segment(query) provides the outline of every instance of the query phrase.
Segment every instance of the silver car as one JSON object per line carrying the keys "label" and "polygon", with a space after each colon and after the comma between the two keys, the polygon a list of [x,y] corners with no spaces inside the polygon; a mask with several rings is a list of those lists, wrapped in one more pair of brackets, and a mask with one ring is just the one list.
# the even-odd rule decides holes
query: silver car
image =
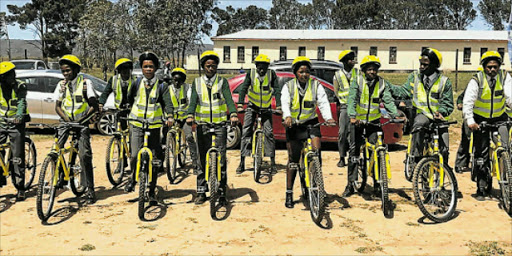
{"label": "silver car", "polygon": [[24,59],[20,60],[12,60],[11,62],[16,66],[16,70],[45,70],[49,69],[45,62],[41,60],[27,59]]}
{"label": "silver car", "polygon": [[[16,78],[26,83],[27,87],[27,98],[28,110],[31,117],[31,121],[28,125],[31,127],[36,127],[41,124],[50,124],[59,122],[59,117],[55,111],[55,104],[56,100],[54,92],[61,89],[56,85],[65,78],[59,70],[34,70],[32,71],[27,71],[17,72]],[[92,127],[98,129],[101,134],[111,134],[113,127],[113,117],[111,111],[105,111],[99,119],[100,120]],[[107,83],[102,80],[88,74],[83,74],[85,78],[91,80],[96,94],[99,97],[105,88]],[[114,109],[114,99],[111,93],[104,107],[106,109]]]}

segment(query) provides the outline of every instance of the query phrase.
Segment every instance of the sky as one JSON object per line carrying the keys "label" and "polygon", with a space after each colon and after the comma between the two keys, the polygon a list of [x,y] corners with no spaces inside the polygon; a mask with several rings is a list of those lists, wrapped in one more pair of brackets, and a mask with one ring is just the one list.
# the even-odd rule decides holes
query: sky
{"label": "sky", "polygon": [[[272,7],[272,0],[259,0],[255,1],[245,0],[218,0],[218,8],[224,8],[230,5],[236,8],[244,8],[250,5],[255,5],[262,8],[269,9]],[[8,32],[11,39],[37,39],[36,35],[30,29],[22,30],[16,25],[12,26],[8,26]],[[481,16],[477,14],[478,16],[468,28],[468,30],[489,30],[491,29],[485,22]],[[30,1],[28,0],[0,0],[0,12],[7,12],[8,15],[9,13],[6,5],[16,5],[21,6]],[[213,25],[212,35],[215,35],[218,26],[215,22]],[[480,0],[471,0],[477,11],[478,12],[477,6]],[[204,43],[212,43],[209,37],[205,37],[203,40]],[[311,0],[298,0],[302,3],[307,3],[311,2]]]}

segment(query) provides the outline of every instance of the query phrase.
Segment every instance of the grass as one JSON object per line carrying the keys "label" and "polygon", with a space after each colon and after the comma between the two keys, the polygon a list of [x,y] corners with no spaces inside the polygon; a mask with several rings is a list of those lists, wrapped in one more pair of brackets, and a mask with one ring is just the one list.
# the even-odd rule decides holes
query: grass
{"label": "grass", "polygon": [[503,243],[502,243],[495,241],[488,241],[476,242],[470,241],[466,244],[470,249],[470,254],[473,255],[477,256],[496,255],[506,255],[512,252],[507,252],[506,249],[502,248]]}
{"label": "grass", "polygon": [[97,248],[93,245],[89,244],[85,244],[80,248],[79,249],[79,250],[84,251],[91,251],[96,249]]}

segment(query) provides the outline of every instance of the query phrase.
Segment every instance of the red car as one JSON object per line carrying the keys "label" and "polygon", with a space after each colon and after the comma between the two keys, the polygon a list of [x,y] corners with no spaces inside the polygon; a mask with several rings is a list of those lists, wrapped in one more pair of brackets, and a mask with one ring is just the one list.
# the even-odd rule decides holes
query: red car
{"label": "red car", "polygon": [[[403,124],[388,124],[383,127],[384,133],[384,142],[388,144],[392,144],[397,142],[401,139],[403,131]],[[324,80],[312,76],[312,78],[318,80],[325,90],[327,94],[331,107],[331,112],[335,121],[338,123],[337,105],[336,107],[337,98],[334,93],[332,84]],[[273,128],[275,139],[281,141],[286,141],[285,127],[282,124],[282,116],[273,115]],[[234,102],[237,103],[239,99],[239,94],[240,86],[243,82],[246,74],[242,74],[228,79]],[[339,126],[333,127],[321,126],[322,142],[337,142]],[[235,127],[228,130],[228,138],[227,148],[234,148],[239,145],[241,137],[241,124],[239,127]],[[289,72],[276,72],[280,89],[287,82],[295,77],[293,73]],[[321,122],[324,121],[318,108],[317,112]],[[243,123],[243,114],[238,114],[239,120]],[[275,109],[275,98],[272,101],[272,108]],[[389,119],[381,118],[381,123],[386,121]],[[383,114],[386,110],[382,108]],[[247,95],[245,101],[248,102]]]}

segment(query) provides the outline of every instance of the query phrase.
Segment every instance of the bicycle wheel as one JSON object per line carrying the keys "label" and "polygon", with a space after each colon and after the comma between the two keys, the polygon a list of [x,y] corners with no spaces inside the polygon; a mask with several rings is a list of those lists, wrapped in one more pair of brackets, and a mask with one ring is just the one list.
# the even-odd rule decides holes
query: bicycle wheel
{"label": "bicycle wheel", "polygon": [[57,158],[52,155],[48,155],[45,159],[42,166],[38,183],[38,188],[37,192],[36,201],[37,214],[41,221],[46,221],[49,217],[51,213],[55,198],[56,192],[56,186],[53,185],[56,169],[57,161],[56,163]]}
{"label": "bicycle wheel", "polygon": [[310,162],[308,167],[309,167],[310,182],[309,195],[309,199],[310,211],[312,219],[316,224],[320,223],[322,219],[325,212],[325,201],[326,193],[324,189],[324,183],[320,163],[318,157],[313,157]]}
{"label": "bicycle wheel", "polygon": [[357,166],[357,177],[355,181],[353,183],[354,188],[360,193],[364,193],[363,192],[367,183],[367,179],[368,173],[366,167],[366,160],[367,162],[366,156],[363,151],[363,157],[359,162]]}
{"label": "bicycle wheel", "polygon": [[112,137],[109,141],[108,146],[106,152],[106,168],[107,176],[110,182],[114,186],[118,186],[122,181],[124,174],[125,165],[124,167],[125,156],[121,153],[122,149],[121,139],[117,137]]}
{"label": "bicycle wheel", "polygon": [[186,143],[186,139],[184,134],[182,131],[182,136],[179,137],[179,141],[178,142],[180,146],[179,148],[178,161],[180,168],[184,168],[186,164],[186,156],[188,147]]}
{"label": "bicycle wheel", "polygon": [[210,153],[209,162],[210,160],[209,167],[209,178],[208,180],[210,192],[210,214],[213,219],[216,219],[217,205],[217,203],[220,197],[219,190],[219,183],[217,175],[217,152],[212,152]]}
{"label": "bicycle wheel", "polygon": [[302,160],[301,161],[300,168],[298,165],[297,169],[298,167],[297,171],[299,175],[300,187],[301,185],[302,200],[303,204],[306,209],[309,209],[309,194],[307,186],[306,188],[305,177],[305,172],[304,174],[305,167]]}
{"label": "bicycle wheel", "polygon": [[261,175],[262,166],[263,154],[263,135],[262,133],[258,133],[256,139],[255,151],[254,158],[254,180],[258,183]]}
{"label": "bicycle wheel", "polygon": [[86,188],[86,184],[85,169],[84,171],[80,164],[80,159],[77,153],[72,153],[73,155],[69,164],[70,170],[70,186],[72,191],[74,195],[78,197],[85,193]]}
{"label": "bicycle wheel", "polygon": [[148,170],[147,166],[146,159],[141,159],[141,165],[139,173],[139,188],[138,209],[138,215],[140,220],[144,221],[145,219],[145,213],[146,209],[149,205],[149,185],[147,181],[148,177],[147,176]]}
{"label": "bicycle wheel", "polygon": [[176,148],[175,133],[170,131],[167,135],[166,145],[165,158],[166,171],[168,179],[171,184],[173,183],[176,177],[177,165],[177,158],[175,154],[176,152],[175,146]]}
{"label": "bicycle wheel", "polygon": [[388,188],[388,179],[387,175],[386,166],[385,152],[384,151],[380,151],[378,152],[379,164],[379,179],[380,184],[381,196],[382,209],[385,217],[387,218],[391,217],[392,213],[392,209],[390,199],[389,201]]}
{"label": "bicycle wheel", "polygon": [[499,160],[499,168],[501,181],[500,182],[500,188],[502,196],[502,202],[505,210],[508,214],[512,216],[512,207],[511,203],[512,195],[512,170],[510,156],[507,152],[501,152]]}
{"label": "bicycle wheel", "polygon": [[413,161],[413,157],[408,154],[406,154],[406,158],[404,162],[405,163],[404,170],[405,176],[407,181],[411,182],[412,180],[414,170],[413,167],[414,162]]}
{"label": "bicycle wheel", "polygon": [[25,175],[24,190],[28,190],[31,186],[36,174],[37,160],[37,155],[36,148],[34,143],[29,137],[25,137]]}
{"label": "bicycle wheel", "polygon": [[[417,165],[414,171],[413,178],[413,189],[416,203],[423,214],[428,218],[436,222],[445,222],[453,218],[457,203],[457,182],[454,174],[445,163],[444,170],[443,184],[440,184],[441,175],[439,175],[439,162],[437,157],[432,156],[422,159]],[[431,179],[433,180],[434,187],[431,188],[429,184]]]}

